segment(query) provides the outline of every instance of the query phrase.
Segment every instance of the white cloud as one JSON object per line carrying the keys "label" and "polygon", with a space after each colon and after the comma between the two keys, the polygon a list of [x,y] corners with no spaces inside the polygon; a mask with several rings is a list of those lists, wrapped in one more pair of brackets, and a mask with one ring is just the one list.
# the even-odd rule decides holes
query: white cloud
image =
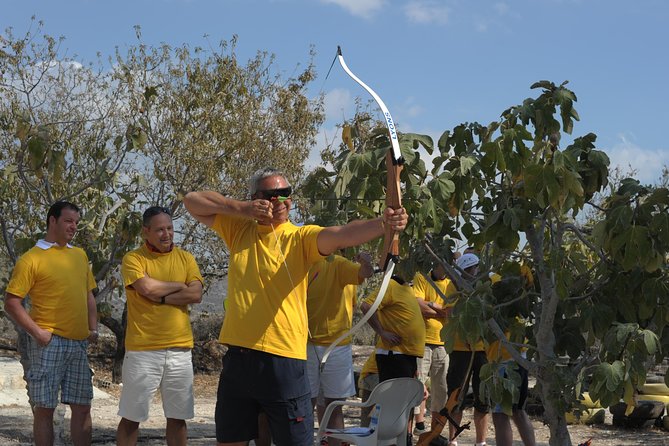
{"label": "white cloud", "polygon": [[629,173],[630,168],[637,172],[635,176],[641,183],[648,184],[653,184],[657,182],[662,173],[662,167],[669,164],[669,149],[645,149],[640,147],[628,139],[626,134],[619,135],[620,141],[610,149],[606,151],[611,161],[610,168],[612,170],[619,166],[624,174]]}
{"label": "white cloud", "polygon": [[476,19],[474,23],[474,27],[477,32],[485,32],[489,29],[489,24],[487,20],[483,19]]}
{"label": "white cloud", "polygon": [[312,148],[308,157],[305,163],[305,167],[308,172],[318,166],[322,165],[322,160],[320,154],[322,150],[328,147],[338,147],[341,142],[341,130],[335,126],[326,128],[322,126],[316,138],[316,143]]}
{"label": "white cloud", "polygon": [[497,2],[499,3],[495,3],[494,8],[500,16],[501,15],[505,15],[509,12],[510,8],[508,4],[503,2]]}
{"label": "white cloud", "polygon": [[330,4],[334,4],[348,11],[350,14],[367,19],[373,17],[374,13],[381,9],[385,4],[387,0],[321,0],[322,3]]}
{"label": "white cloud", "polygon": [[336,122],[342,122],[348,115],[348,119],[352,118],[354,113],[355,113],[354,102],[350,91],[346,89],[338,88],[330,91],[325,95],[324,102],[324,108],[326,115],[325,117],[326,121],[334,120]]}
{"label": "white cloud", "polygon": [[434,0],[412,0],[404,6],[404,13],[411,22],[422,24],[433,23],[444,24],[448,23],[450,15],[450,9],[441,2]]}
{"label": "white cloud", "polygon": [[401,119],[403,121],[409,118],[414,118],[419,116],[424,112],[424,108],[420,105],[416,103],[416,97],[408,97],[401,106],[397,114]]}

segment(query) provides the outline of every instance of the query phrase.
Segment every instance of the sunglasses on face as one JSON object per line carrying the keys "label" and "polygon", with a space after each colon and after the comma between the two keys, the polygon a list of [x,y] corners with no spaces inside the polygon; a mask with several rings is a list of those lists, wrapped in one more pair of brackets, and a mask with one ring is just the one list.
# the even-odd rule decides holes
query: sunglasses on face
{"label": "sunglasses on face", "polygon": [[172,213],[170,209],[165,207],[157,206],[152,206],[145,210],[145,211],[143,215],[144,218],[149,218],[159,214],[164,213],[172,217]]}
{"label": "sunglasses on face", "polygon": [[290,197],[292,193],[292,187],[287,187],[285,188],[274,189],[266,190],[258,190],[256,194],[258,198],[269,200],[278,199],[282,199],[280,198],[286,199]]}

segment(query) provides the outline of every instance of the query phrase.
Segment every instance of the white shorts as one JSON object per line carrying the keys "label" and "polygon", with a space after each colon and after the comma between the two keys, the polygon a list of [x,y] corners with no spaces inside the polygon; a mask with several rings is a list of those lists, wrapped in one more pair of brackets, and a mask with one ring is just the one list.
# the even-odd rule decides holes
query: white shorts
{"label": "white shorts", "polygon": [[320,370],[320,362],[327,348],[326,346],[321,346],[308,343],[307,348],[307,369],[311,390],[311,397],[316,398],[321,390],[324,397],[330,399],[338,399],[347,398],[355,395],[355,387],[352,363],[352,349],[351,345],[337,346],[330,354],[322,372]]}
{"label": "white shorts", "polygon": [[160,389],[165,418],[184,420],[194,418],[193,375],[192,355],[190,349],[180,348],[145,351],[126,351],[122,371],[123,386],[119,406],[118,415],[131,421],[138,422],[145,422],[149,417],[149,407],[157,390]]}

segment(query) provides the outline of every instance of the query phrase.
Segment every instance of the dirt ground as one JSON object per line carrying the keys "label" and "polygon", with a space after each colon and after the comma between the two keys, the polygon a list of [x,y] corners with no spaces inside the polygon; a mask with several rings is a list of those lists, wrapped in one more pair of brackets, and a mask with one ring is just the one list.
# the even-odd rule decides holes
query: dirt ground
{"label": "dirt ground", "polygon": [[[654,427],[636,430],[618,428],[611,425],[611,415],[607,413],[607,424],[591,426],[575,425],[569,426],[573,446],[592,438],[592,446],[645,445],[654,446],[669,446],[669,433]],[[94,430],[93,435],[93,443],[97,445],[113,445],[115,432],[119,419],[116,415],[121,386],[111,383],[111,373],[93,362],[96,375],[94,381],[97,387],[104,391],[108,397],[93,400],[92,414]],[[190,445],[215,445],[214,413],[218,375],[197,374],[195,381],[196,417],[188,423]],[[31,434],[32,418],[29,406],[10,406],[0,407],[0,445],[31,445]],[[152,407],[150,419],[140,426],[140,445],[164,445],[164,420],[158,396]],[[57,412],[58,417],[56,431],[60,433],[57,444],[68,444],[69,416],[65,408],[59,408]],[[549,431],[540,419],[533,418],[538,446],[548,445]],[[459,438],[459,445],[474,445],[473,431],[465,431]],[[359,415],[358,411],[346,411],[346,425],[356,425]],[[365,362],[366,348],[356,353],[356,363]],[[492,422],[488,434],[488,445],[495,445]],[[464,421],[472,420],[472,413],[469,409],[465,414]],[[514,445],[522,445],[516,432]],[[6,355],[12,353],[0,352]]]}

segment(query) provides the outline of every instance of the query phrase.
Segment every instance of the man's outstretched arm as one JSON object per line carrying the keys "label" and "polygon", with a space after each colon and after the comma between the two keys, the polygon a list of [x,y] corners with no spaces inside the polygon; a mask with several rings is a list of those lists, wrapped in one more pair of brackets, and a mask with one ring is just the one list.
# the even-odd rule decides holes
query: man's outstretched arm
{"label": "man's outstretched arm", "polygon": [[391,208],[386,208],[382,217],[368,220],[356,220],[345,224],[347,225],[326,227],[319,233],[317,241],[319,252],[323,255],[328,255],[340,249],[357,246],[384,235],[386,224],[394,231],[399,232],[404,230],[408,222],[408,216],[403,208],[395,210]]}

